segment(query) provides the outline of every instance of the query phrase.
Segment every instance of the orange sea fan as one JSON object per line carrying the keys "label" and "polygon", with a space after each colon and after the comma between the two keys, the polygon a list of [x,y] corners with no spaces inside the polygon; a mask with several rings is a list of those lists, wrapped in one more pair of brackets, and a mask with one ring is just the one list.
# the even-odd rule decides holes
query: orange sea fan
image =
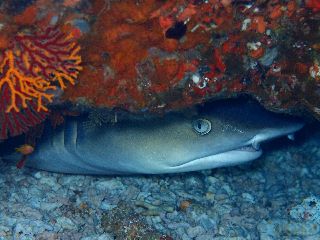
{"label": "orange sea fan", "polygon": [[79,55],[80,47],[70,35],[67,36],[56,29],[48,28],[45,33],[42,33],[34,35],[28,35],[22,34],[15,37],[17,51],[15,52],[17,56],[17,66],[25,72],[35,77],[40,76],[49,81],[57,81],[62,89],[66,89],[65,80],[73,85],[79,73],[82,69],[81,65],[81,56]]}
{"label": "orange sea fan", "polygon": [[[33,77],[28,76],[15,67],[14,56],[13,51],[9,50],[5,52],[5,56],[0,67],[0,71],[2,74],[0,81],[0,90],[5,84],[9,87],[10,93],[10,98],[11,100],[8,106],[7,105],[6,113],[13,111],[19,112],[21,107],[26,109],[28,106],[27,102],[33,99],[33,98],[37,100],[37,111],[48,110],[43,103],[43,99],[49,102],[52,102],[53,95],[48,93],[47,94],[48,90],[54,90],[57,88],[55,86],[51,86],[49,81],[45,80],[41,76]],[[20,101],[17,101],[19,97]]]}
{"label": "orange sea fan", "polygon": [[20,34],[16,36],[11,48],[3,52],[0,61],[0,122],[1,126],[0,139],[5,139],[9,136],[15,136],[27,131],[31,127],[44,120],[48,110],[47,104],[52,102],[54,97],[54,92],[59,86],[62,91],[67,87],[67,83],[74,85],[79,73],[82,69],[81,65],[80,47],[72,37],[65,34],[56,29],[49,28],[43,33],[39,33],[32,35]]}

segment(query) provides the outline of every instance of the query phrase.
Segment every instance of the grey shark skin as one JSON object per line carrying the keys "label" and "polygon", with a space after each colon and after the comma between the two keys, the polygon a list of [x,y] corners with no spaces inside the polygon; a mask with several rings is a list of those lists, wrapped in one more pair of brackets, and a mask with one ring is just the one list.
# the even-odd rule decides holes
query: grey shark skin
{"label": "grey shark skin", "polygon": [[[121,121],[113,125],[106,124],[90,130],[84,128],[83,119],[79,118],[67,119],[65,125],[55,130],[48,129],[43,138],[36,147],[35,153],[27,157],[27,166],[29,167],[56,172],[79,174],[113,175],[122,174],[149,174],[172,173],[202,170],[239,164],[257,159],[262,153],[259,147],[259,143],[278,137],[292,134],[302,128],[303,123],[299,120],[268,112],[253,101],[246,101],[231,100],[223,102],[217,102],[199,111],[196,116],[188,117],[184,114],[169,114],[162,118]],[[195,131],[202,128],[201,123],[211,124],[211,131],[206,134],[202,135]],[[18,159],[17,154],[6,157]]]}

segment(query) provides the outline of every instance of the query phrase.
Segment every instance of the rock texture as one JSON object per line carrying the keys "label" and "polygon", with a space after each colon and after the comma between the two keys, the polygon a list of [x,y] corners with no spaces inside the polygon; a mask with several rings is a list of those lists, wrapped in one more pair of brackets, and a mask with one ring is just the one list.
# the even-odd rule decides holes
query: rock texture
{"label": "rock texture", "polygon": [[[81,49],[77,57],[78,49],[69,48],[69,55],[48,68],[49,60],[56,60],[54,54],[58,55],[64,43],[58,44],[49,54],[40,55],[33,59],[23,54],[26,47],[19,45],[15,51],[17,61],[22,65],[32,66],[26,75],[41,78],[47,75],[56,80],[61,72],[64,73],[54,93],[47,89],[40,101],[49,94],[53,94],[49,112],[56,104],[71,103],[77,106],[91,107],[120,108],[135,112],[162,112],[179,109],[212,99],[232,97],[244,93],[254,96],[268,109],[294,113],[306,109],[319,119],[320,113],[319,99],[320,91],[320,61],[319,50],[320,0],[274,0],[270,1],[262,0],[251,1],[215,0],[132,1],[100,0],[26,0],[22,1],[3,1],[0,5],[0,59],[1,63],[0,84],[0,100],[1,132],[11,128],[5,122],[16,125],[23,116],[14,113],[19,111],[24,112],[31,108],[34,116],[39,118],[33,122],[24,125],[20,132],[24,132],[47,117],[46,105],[40,110],[35,107],[36,102],[26,99],[26,104],[18,104],[18,109],[8,110],[5,106],[13,103],[3,101],[16,93],[7,83],[1,83],[10,67],[5,67],[5,59],[13,43],[21,36],[31,39],[52,28],[70,37]],[[50,42],[59,39],[41,38],[40,42],[45,49]],[[66,64],[73,65],[64,72],[59,67]],[[76,85],[60,85],[63,81],[74,83]]]}

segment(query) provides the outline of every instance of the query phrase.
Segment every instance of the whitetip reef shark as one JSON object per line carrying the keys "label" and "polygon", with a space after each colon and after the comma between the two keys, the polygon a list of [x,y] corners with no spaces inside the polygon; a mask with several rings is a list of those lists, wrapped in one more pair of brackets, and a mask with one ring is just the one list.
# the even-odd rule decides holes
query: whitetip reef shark
{"label": "whitetip reef shark", "polygon": [[[292,137],[293,133],[302,128],[304,124],[301,120],[291,117],[266,111],[256,102],[252,100],[244,100],[233,99],[222,101],[218,101],[202,106],[196,114],[174,113],[169,113],[163,117],[125,120],[120,121],[115,124],[105,124],[95,127],[89,131],[84,126],[85,118],[75,117],[66,119],[65,124],[55,129],[46,128],[42,138],[32,154],[28,156],[26,166],[33,168],[55,172],[77,174],[105,175],[140,174],[156,174],[195,171],[235,165],[251,161],[261,156],[260,143],[282,136]],[[15,152],[1,157],[5,160],[17,160],[22,157]]]}

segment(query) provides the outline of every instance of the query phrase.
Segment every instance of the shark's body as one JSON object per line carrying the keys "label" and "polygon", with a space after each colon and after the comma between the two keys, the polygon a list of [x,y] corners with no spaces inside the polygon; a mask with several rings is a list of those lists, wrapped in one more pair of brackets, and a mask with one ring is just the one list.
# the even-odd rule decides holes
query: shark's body
{"label": "shark's body", "polygon": [[[56,129],[46,129],[43,139],[37,145],[33,154],[27,157],[27,166],[48,171],[78,174],[99,174],[103,175],[118,174],[154,174],[193,171],[240,164],[258,158],[262,153],[259,147],[259,143],[274,138],[291,134],[300,129],[304,125],[298,120],[268,112],[254,102],[248,101],[229,100],[229,101],[214,103],[200,110],[196,116],[188,117],[184,114],[169,114],[161,118],[120,121],[114,125],[105,124],[88,130],[84,126],[82,118],[75,118],[67,119],[64,125]],[[3,158],[19,159],[17,155],[12,154]]]}

